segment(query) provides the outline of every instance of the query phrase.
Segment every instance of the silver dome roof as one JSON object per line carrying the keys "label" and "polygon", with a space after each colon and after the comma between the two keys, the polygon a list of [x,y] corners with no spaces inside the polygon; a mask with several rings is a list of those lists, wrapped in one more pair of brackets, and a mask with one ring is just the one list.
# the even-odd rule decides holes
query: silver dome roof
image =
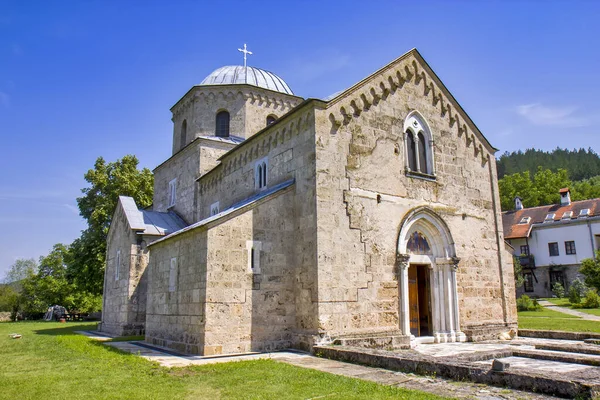
{"label": "silver dome roof", "polygon": [[202,81],[199,85],[208,85],[247,84],[287,94],[293,95],[294,93],[283,79],[273,73],[258,68],[239,66],[225,66],[215,70]]}

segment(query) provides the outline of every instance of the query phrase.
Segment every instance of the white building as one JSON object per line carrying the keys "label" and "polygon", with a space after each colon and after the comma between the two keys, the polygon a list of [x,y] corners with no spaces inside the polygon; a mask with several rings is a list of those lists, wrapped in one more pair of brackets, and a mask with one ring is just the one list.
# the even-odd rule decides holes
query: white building
{"label": "white building", "polygon": [[523,209],[520,197],[515,199],[515,210],[503,213],[504,238],[514,249],[514,254],[522,265],[525,282],[523,286],[517,289],[517,296],[524,294],[536,297],[552,297],[552,284],[559,281],[566,289],[579,275],[579,269],[583,259],[592,258],[595,252],[600,246],[600,199],[596,199],[571,202],[569,188],[561,189],[561,204],[536,207]]}

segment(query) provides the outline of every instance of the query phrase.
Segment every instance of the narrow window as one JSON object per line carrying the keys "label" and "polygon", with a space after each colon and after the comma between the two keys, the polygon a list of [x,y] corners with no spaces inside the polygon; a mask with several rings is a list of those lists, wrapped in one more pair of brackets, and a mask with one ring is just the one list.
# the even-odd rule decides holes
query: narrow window
{"label": "narrow window", "polygon": [[520,248],[520,254],[523,255],[530,255],[529,249],[529,245],[521,245]]}
{"label": "narrow window", "polygon": [[177,282],[177,259],[178,258],[174,257],[170,259],[169,280],[169,292],[173,292],[176,290]]}
{"label": "narrow window", "polygon": [[559,250],[558,243],[556,242],[550,242],[552,243],[548,243],[549,252],[549,256],[559,256]]}
{"label": "narrow window", "polygon": [[254,247],[251,248],[250,257],[251,270],[254,272],[255,268],[255,251]]}
{"label": "narrow window", "polygon": [[261,273],[260,262],[260,253],[262,249],[262,243],[259,241],[254,241],[248,240],[246,243],[248,262],[248,273],[259,274]]}
{"label": "narrow window", "polygon": [[266,157],[262,159],[257,161],[255,165],[255,188],[262,189],[267,187],[268,177],[268,161]]}
{"label": "narrow window", "polygon": [[184,120],[181,125],[180,136],[180,148],[181,150],[184,146],[185,147],[187,139],[187,122],[184,118]]}
{"label": "narrow window", "polygon": [[120,260],[121,260],[120,254],[120,250],[117,250],[115,264],[115,281],[118,281],[119,279]]}
{"label": "narrow window", "polygon": [[218,201],[211,205],[210,211],[210,215],[213,216],[219,213],[220,212],[219,203]]}
{"label": "narrow window", "polygon": [[176,187],[177,179],[175,178],[169,182],[169,192],[168,203],[168,207],[171,207],[175,205],[176,201]]}
{"label": "narrow window", "polygon": [[276,121],[277,118],[273,115],[269,115],[266,119],[266,126],[268,126]]}
{"label": "narrow window", "polygon": [[230,134],[230,114],[226,111],[220,111],[216,116],[216,136],[221,137],[228,137]]}
{"label": "narrow window", "polygon": [[534,292],[533,280],[533,276],[532,273],[528,272],[523,274],[524,280],[524,288],[525,292]]}
{"label": "narrow window", "polygon": [[418,133],[419,146],[418,150],[419,156],[419,171],[423,173],[428,173],[427,164],[427,157],[426,153],[427,151],[425,138],[422,132]]}
{"label": "narrow window", "polygon": [[567,255],[572,255],[576,254],[576,250],[575,243],[574,241],[566,241],[565,244],[565,251]]}
{"label": "narrow window", "polygon": [[417,171],[416,150],[416,145],[413,134],[411,131],[407,131],[408,138],[407,140],[408,162],[408,166],[411,171]]}

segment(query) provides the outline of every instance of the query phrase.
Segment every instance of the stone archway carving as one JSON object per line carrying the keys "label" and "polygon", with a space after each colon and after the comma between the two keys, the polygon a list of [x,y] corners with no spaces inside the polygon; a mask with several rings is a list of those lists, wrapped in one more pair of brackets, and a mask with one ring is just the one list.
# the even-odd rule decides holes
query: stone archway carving
{"label": "stone archway carving", "polygon": [[409,319],[408,270],[411,264],[423,264],[429,267],[430,290],[432,313],[433,336],[436,343],[447,342],[466,341],[466,335],[461,333],[457,293],[456,271],[460,260],[456,255],[454,241],[448,227],[441,217],[432,210],[426,207],[419,207],[410,211],[403,219],[398,239],[396,262],[399,285],[400,329],[404,335],[411,335]]}

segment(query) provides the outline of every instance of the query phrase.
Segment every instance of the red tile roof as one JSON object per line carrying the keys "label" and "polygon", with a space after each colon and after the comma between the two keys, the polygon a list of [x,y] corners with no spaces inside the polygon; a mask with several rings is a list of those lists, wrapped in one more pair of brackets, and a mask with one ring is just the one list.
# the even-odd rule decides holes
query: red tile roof
{"label": "red tile roof", "polygon": [[[532,224],[543,223],[548,214],[555,214],[554,218],[555,222],[561,220],[564,213],[572,210],[572,215],[571,219],[577,219],[581,210],[589,209],[589,217],[600,215],[600,198],[587,200],[577,201],[573,202],[569,205],[562,205],[558,204],[528,208],[503,212],[502,215],[505,239],[511,239],[528,237]],[[531,220],[526,224],[518,224],[522,219],[530,216]]]}

